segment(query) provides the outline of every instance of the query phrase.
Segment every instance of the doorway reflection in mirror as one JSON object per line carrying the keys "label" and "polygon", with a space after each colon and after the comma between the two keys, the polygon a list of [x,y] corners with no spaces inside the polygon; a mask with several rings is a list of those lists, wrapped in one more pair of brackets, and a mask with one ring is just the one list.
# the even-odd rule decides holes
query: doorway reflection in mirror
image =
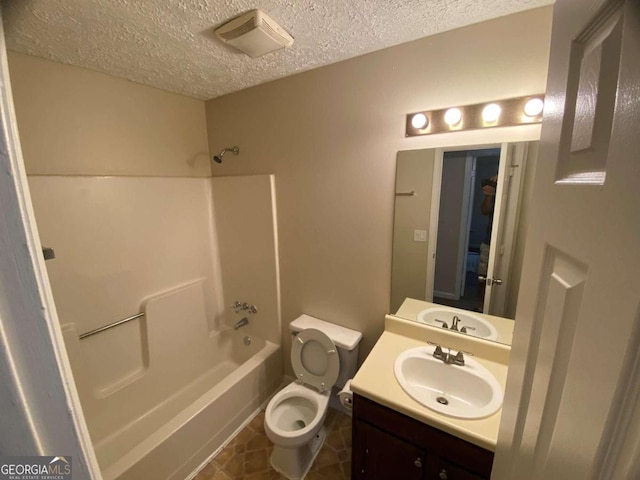
{"label": "doorway reflection in mirror", "polygon": [[[489,259],[489,251],[494,214],[496,184],[500,155],[500,148],[491,149],[445,152],[442,167],[442,184],[438,217],[437,244],[433,298],[435,303],[483,312],[484,292],[484,282],[478,280],[479,275],[486,278]],[[494,177],[493,188],[486,183]]]}

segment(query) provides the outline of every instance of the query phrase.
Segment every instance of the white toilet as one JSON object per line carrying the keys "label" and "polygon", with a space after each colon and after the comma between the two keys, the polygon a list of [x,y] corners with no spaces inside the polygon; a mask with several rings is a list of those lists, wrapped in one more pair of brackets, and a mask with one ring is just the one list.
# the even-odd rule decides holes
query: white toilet
{"label": "white toilet", "polygon": [[307,315],[302,315],[289,324],[292,335],[291,362],[297,379],[277,393],[270,401],[265,411],[265,430],[268,437],[275,445],[271,458],[271,463],[274,468],[291,480],[300,480],[307,474],[324,441],[325,433],[323,425],[334,386],[340,388],[355,374],[357,368],[358,346],[363,334]]}

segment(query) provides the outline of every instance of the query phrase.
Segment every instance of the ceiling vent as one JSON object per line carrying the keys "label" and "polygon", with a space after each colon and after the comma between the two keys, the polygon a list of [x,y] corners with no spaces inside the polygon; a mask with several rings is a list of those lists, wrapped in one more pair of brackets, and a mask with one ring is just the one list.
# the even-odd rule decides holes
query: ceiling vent
{"label": "ceiling vent", "polygon": [[215,34],[225,43],[237,48],[251,57],[255,58],[282,48],[291,46],[295,40],[271,18],[266,14],[259,10],[252,10],[226,23],[215,30]]}

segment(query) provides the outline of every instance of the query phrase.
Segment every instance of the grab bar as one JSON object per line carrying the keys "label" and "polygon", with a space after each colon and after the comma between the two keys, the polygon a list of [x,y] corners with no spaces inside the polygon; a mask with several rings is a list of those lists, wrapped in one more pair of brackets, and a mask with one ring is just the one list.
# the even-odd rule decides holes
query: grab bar
{"label": "grab bar", "polygon": [[79,335],[79,339],[81,340],[85,338],[120,325],[128,322],[143,316],[146,314],[143,311],[138,313],[131,316],[115,322],[106,325],[95,329],[85,333]]}
{"label": "grab bar", "polygon": [[416,194],[414,190],[409,191],[411,192],[399,192],[395,193],[395,196],[415,196]]}

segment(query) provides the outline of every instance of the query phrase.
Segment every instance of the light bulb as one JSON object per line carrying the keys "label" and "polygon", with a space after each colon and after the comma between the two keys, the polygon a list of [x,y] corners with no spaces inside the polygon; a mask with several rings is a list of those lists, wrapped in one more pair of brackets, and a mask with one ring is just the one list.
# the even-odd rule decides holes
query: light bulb
{"label": "light bulb", "polygon": [[483,120],[488,123],[491,123],[497,121],[500,115],[501,111],[501,107],[494,103],[488,105],[483,109],[482,114]]}
{"label": "light bulb", "polygon": [[540,115],[542,112],[544,107],[544,103],[542,99],[538,98],[532,98],[525,103],[524,110],[525,114],[529,117],[534,117]]}
{"label": "light bulb", "polygon": [[444,118],[446,123],[451,126],[455,125],[459,123],[462,117],[462,113],[460,109],[456,108],[451,108],[446,111]]}
{"label": "light bulb", "polygon": [[412,126],[417,129],[421,129],[428,125],[428,120],[427,118],[424,114],[420,113],[413,115],[411,122]]}

